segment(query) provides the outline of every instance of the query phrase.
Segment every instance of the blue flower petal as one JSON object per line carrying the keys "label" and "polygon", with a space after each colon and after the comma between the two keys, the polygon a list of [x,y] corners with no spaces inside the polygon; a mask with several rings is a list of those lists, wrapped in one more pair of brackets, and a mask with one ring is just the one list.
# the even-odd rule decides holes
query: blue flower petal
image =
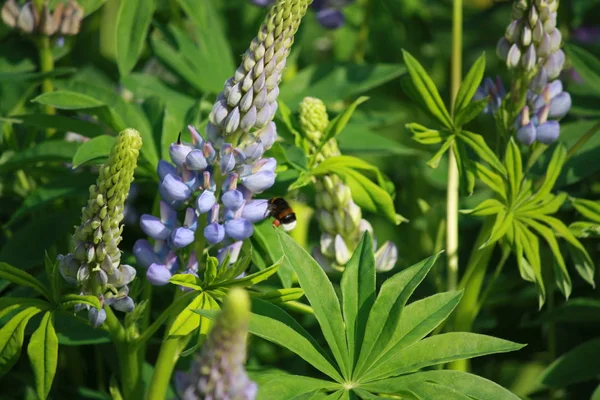
{"label": "blue flower petal", "polygon": [[243,240],[248,238],[252,235],[254,230],[253,225],[250,221],[244,218],[237,218],[225,222],[225,231],[228,236],[235,240]]}
{"label": "blue flower petal", "polygon": [[152,285],[161,286],[168,284],[170,279],[172,275],[168,268],[164,265],[155,263],[150,266],[147,271],[146,276],[148,280]]}

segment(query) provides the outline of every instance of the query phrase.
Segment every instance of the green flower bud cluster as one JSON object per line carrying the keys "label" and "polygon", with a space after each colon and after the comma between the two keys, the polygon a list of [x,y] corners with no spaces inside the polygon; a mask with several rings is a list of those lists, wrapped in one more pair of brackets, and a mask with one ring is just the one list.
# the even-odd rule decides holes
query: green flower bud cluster
{"label": "green flower bud cluster", "polygon": [[39,33],[47,36],[51,36],[55,34],[68,35],[76,35],[80,29],[81,21],[84,16],[84,10],[76,1],[72,0],[58,2],[51,11],[48,1],[44,1],[41,12],[35,6],[31,1],[26,2],[21,8],[16,0],[7,0],[4,5],[1,12],[3,21],[6,25],[20,30],[26,33]]}
{"label": "green flower bud cluster", "polygon": [[[313,254],[325,269],[342,270],[356,247],[365,229],[371,229],[369,223],[362,219],[362,213],[360,207],[353,202],[350,188],[336,175],[331,174],[315,178],[316,198],[316,217],[322,232],[319,248],[314,249]],[[307,139],[312,152],[318,151],[325,129],[329,123],[326,106],[319,98],[306,97],[299,105],[299,118],[301,127]],[[317,163],[321,163],[327,158],[341,155],[336,139],[332,138],[322,146],[321,151],[315,155]]]}
{"label": "green flower bud cluster", "polygon": [[242,288],[232,288],[226,298],[221,312],[217,318],[215,324],[202,348],[201,353],[194,362],[188,381],[189,383],[183,395],[184,399],[212,399],[253,400],[257,393],[257,385],[250,380],[244,368],[246,357],[247,328],[250,314],[250,303],[248,295]]}
{"label": "green flower bud cluster", "polygon": [[296,31],[312,0],[277,0],[270,10],[256,37],[252,41],[250,47],[244,55],[243,60],[233,77],[226,81],[223,92],[219,96],[209,116],[209,123],[206,129],[209,139],[214,143],[218,143],[218,138],[244,134],[256,129],[263,129],[273,120],[277,107],[277,99],[279,92],[279,85]]}
{"label": "green flower bud cluster", "polygon": [[123,311],[130,311],[133,307],[133,302],[128,296],[128,284],[135,278],[136,272],[133,267],[121,264],[121,253],[119,246],[123,229],[124,205],[132,182],[142,141],[138,132],[133,129],[126,129],[119,134],[107,160],[100,168],[97,183],[89,188],[90,196],[86,206],[82,210],[81,224],[76,228],[72,239],[74,251],[61,259],[59,269],[64,278],[70,283],[80,285],[82,293],[98,296],[103,302]]}
{"label": "green flower bud cluster", "polygon": [[[350,187],[341,180],[335,173],[314,178],[314,183],[316,190],[316,216],[322,232],[319,246],[313,249],[313,256],[326,271],[341,271],[350,259],[360,240],[365,231],[373,232],[373,228],[367,220],[362,218],[362,209],[353,201]],[[299,119],[302,130],[307,140],[308,146],[318,164],[329,158],[341,155],[336,139],[332,138],[323,144],[323,136],[329,122],[326,106],[319,98],[305,97],[299,106]],[[376,270],[383,272],[393,268],[397,260],[397,247],[387,240],[375,253]],[[376,238],[373,245],[376,246]]]}

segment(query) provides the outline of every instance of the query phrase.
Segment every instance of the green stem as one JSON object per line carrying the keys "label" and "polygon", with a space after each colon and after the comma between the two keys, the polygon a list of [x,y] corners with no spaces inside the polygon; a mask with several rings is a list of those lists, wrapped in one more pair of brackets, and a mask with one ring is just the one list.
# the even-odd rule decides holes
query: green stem
{"label": "green stem", "polygon": [[[183,339],[178,337],[167,339],[169,328],[175,320],[179,313],[170,313],[168,324],[166,324],[165,337],[160,348],[158,357],[153,374],[150,385],[146,393],[145,400],[164,400],[166,396],[170,379],[181,352],[187,343],[187,340],[182,343]],[[179,303],[183,294],[179,289],[176,289],[173,304]]]}
{"label": "green stem", "polygon": [[[484,223],[477,238],[473,249],[464,275],[461,281],[460,287],[464,290],[462,299],[454,313],[454,317],[452,329],[455,331],[470,331],[477,315],[479,304],[479,297],[489,262],[495,246],[491,244],[481,249],[481,247],[488,239],[494,223],[494,218],[488,218]],[[469,365],[467,360],[460,360],[450,364],[448,368],[461,371],[468,371]]]}
{"label": "green stem", "polygon": [[[448,173],[446,215],[447,222],[446,239],[446,246],[448,266],[448,290],[455,290],[458,282],[458,239],[459,235],[458,222],[459,176],[457,164],[452,148],[449,152],[449,166]],[[462,0],[454,0],[453,5],[452,53],[451,64],[451,92],[452,110],[454,107],[454,102],[461,84],[462,70]]]}
{"label": "green stem", "polygon": [[285,302],[281,304],[281,306],[291,311],[293,311],[301,314],[314,315],[314,311],[312,307],[303,303],[296,301],[288,301],[290,302]]}
{"label": "green stem", "polygon": [[140,397],[141,382],[140,375],[141,365],[139,361],[138,353],[133,343],[130,342],[125,330],[109,306],[104,307],[106,314],[105,324],[116,347],[120,370],[121,392],[125,400],[134,400]]}
{"label": "green stem", "polygon": [[478,305],[476,311],[475,315],[477,315],[486,301],[492,291],[494,285],[501,273],[510,255],[511,249],[507,246],[503,246],[501,258],[498,263],[495,270],[493,275],[487,285],[482,295],[480,296]]}
{"label": "green stem", "polygon": [[[43,36],[38,39],[38,45],[40,68],[40,73],[48,73],[54,70],[54,61],[52,52],[50,44],[50,38],[46,36]],[[53,91],[53,84],[51,78],[47,77],[42,82],[42,93],[48,93]],[[51,105],[46,105],[45,110],[47,114],[55,114],[55,110]]]}

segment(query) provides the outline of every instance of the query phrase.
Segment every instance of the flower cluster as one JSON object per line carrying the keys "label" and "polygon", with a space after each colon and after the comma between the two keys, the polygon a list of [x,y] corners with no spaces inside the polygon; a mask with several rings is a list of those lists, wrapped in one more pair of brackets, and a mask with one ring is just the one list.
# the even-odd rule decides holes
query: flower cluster
{"label": "flower cluster", "polygon": [[84,16],[84,10],[76,1],[72,0],[58,2],[52,11],[51,11],[47,1],[44,1],[41,14],[31,1],[26,2],[21,8],[16,0],[7,0],[2,8],[2,19],[5,24],[13,28],[17,28],[22,31],[28,33],[38,32],[47,36],[51,36],[57,33],[64,35],[75,35],[79,32],[81,21]]}
{"label": "flower cluster", "polygon": [[[514,79],[511,91],[511,101],[519,107],[510,115],[515,117],[514,124],[517,140],[526,145],[530,145],[537,141],[544,144],[550,144],[557,140],[560,134],[560,125],[558,120],[567,114],[571,106],[571,96],[563,90],[562,83],[558,79],[565,62],[565,53],[561,50],[562,36],[557,27],[557,18],[558,0],[516,0],[513,5],[512,21],[507,28],[504,37],[498,42],[497,53],[514,73]],[[495,114],[502,106],[502,102],[506,95],[502,82],[498,79],[494,82],[488,78],[478,90],[474,98],[476,101],[488,97],[488,105],[483,112]]]}
{"label": "flower cluster", "polygon": [[507,28],[504,37],[499,42],[497,48],[498,55],[506,62],[508,67],[512,69],[521,69],[529,73],[536,73],[535,77],[531,83],[530,89],[537,93],[541,92],[549,81],[557,78],[561,72],[565,59],[565,53],[560,49],[562,42],[561,32],[557,28],[557,18],[558,0],[516,0],[513,6],[512,21]]}
{"label": "flower cluster", "polygon": [[[82,294],[97,296],[103,305],[109,305],[118,310],[128,312],[134,309],[134,302],[128,295],[128,284],[136,277],[136,270],[128,265],[121,264],[121,253],[118,247],[123,229],[124,205],[129,191],[142,142],[139,132],[128,128],[118,135],[107,162],[101,167],[96,185],[90,187],[90,197],[86,206],[82,210],[82,222],[76,229],[73,238],[74,251],[65,256],[60,256],[59,271],[66,281],[80,286]],[[90,321],[94,326],[98,326],[104,321],[106,314],[104,310],[81,306],[87,308]]]}
{"label": "flower cluster", "polygon": [[[148,267],[147,276],[150,282],[157,285],[166,284],[171,276],[184,268],[189,273],[196,273],[198,254],[182,251],[201,237],[212,246],[220,245],[219,258],[223,259],[228,252],[230,264],[236,262],[243,240],[253,235],[253,224],[268,216],[268,200],[253,200],[253,196],[270,188],[274,184],[276,164],[275,158],[263,158],[263,153],[272,146],[277,136],[275,124],[271,121],[277,108],[278,86],[294,36],[309,4],[308,0],[278,0],[269,13],[234,76],[227,81],[210,114],[204,138],[190,125],[191,143],[178,141],[170,146],[171,163],[161,160],[158,165],[159,189],[162,199],[160,217],[145,215],[141,216],[141,227],[146,234],[155,240],[154,247],[146,240],[139,240],[133,249],[140,265]],[[178,224],[177,211],[185,207],[184,224]]]}
{"label": "flower cluster", "polygon": [[[337,29],[344,25],[345,19],[342,9],[353,2],[353,0],[314,0],[311,6],[315,11],[318,22],[324,27],[330,29]],[[252,3],[259,6],[266,6],[273,3],[274,0],[251,0]]]}
{"label": "flower cluster", "polygon": [[234,288],[229,293],[224,302],[222,310],[216,319],[215,324],[194,363],[190,374],[185,377],[178,376],[181,397],[186,400],[212,399],[253,400],[257,393],[257,385],[250,380],[244,368],[246,353],[247,329],[250,311],[250,302],[247,293],[242,289]]}
{"label": "flower cluster", "polygon": [[[337,175],[331,174],[315,179],[316,195],[317,219],[322,232],[320,242],[320,246],[313,249],[313,255],[323,268],[328,271],[336,270],[341,271],[350,258],[365,231],[374,232],[371,224],[363,218],[361,208],[353,202],[350,188]],[[300,124],[313,152],[318,151],[325,130],[329,122],[326,107],[322,101],[315,98],[307,97],[300,104]],[[376,252],[376,270],[381,271],[388,271],[393,268],[397,260],[397,247],[387,240]],[[336,139],[332,138],[322,146],[319,153],[315,154],[317,163],[323,162],[327,158],[341,155]]]}

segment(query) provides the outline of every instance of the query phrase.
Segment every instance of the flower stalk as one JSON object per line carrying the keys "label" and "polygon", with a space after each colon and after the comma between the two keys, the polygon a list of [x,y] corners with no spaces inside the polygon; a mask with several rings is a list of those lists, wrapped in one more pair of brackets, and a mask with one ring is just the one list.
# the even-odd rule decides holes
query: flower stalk
{"label": "flower stalk", "polygon": [[[448,290],[456,290],[458,279],[458,268],[459,264],[458,255],[458,242],[459,232],[458,228],[459,190],[459,174],[457,162],[453,151],[448,151],[449,159],[446,211],[446,240],[447,262],[447,282]],[[454,102],[460,86],[462,77],[462,0],[453,0],[453,7],[452,49],[451,68],[451,93],[452,105],[451,109],[454,109]]]}

